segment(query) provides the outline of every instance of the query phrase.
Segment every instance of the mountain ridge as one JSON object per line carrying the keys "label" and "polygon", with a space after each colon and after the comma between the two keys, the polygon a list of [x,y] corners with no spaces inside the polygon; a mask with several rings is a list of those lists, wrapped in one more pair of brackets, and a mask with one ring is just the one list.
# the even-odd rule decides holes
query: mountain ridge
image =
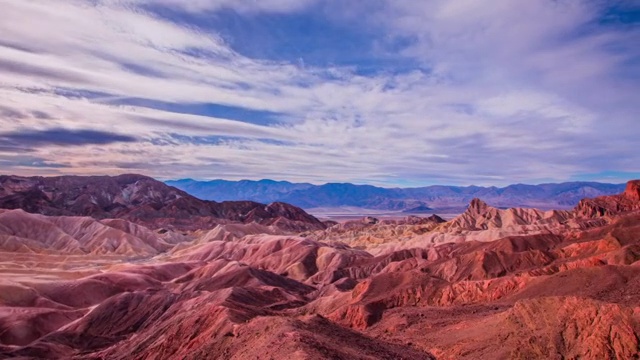
{"label": "mountain ridge", "polygon": [[189,230],[212,228],[221,223],[232,222],[250,223],[255,222],[268,226],[275,224],[283,229],[288,228],[297,231],[311,229],[320,229],[325,226],[317,219],[297,207],[279,202],[272,202],[265,204],[249,201],[228,201],[218,202],[199,199],[183,191],[147,176],[132,174],[125,174],[117,176],[88,176],[32,177],[0,176],[0,208],[9,209],[22,209],[28,212],[52,216],[89,216],[97,219],[120,218],[155,229],[160,228],[171,228]]}
{"label": "mountain ridge", "polygon": [[435,185],[423,187],[399,188],[386,188],[369,185],[359,185],[348,183],[330,183],[319,185],[265,179],[232,181],[224,180],[199,181],[190,179],[164,181],[201,199],[221,201],[242,199],[263,202],[280,201],[307,209],[315,208],[349,206],[380,210],[405,211],[415,208],[430,208],[435,210],[450,209],[464,210],[473,198],[480,198],[497,207],[534,207],[544,209],[569,209],[575,206],[584,198],[592,198],[620,193],[625,189],[625,184],[614,184],[595,182],[582,182],[546,183],[534,185],[522,184],[514,184],[503,187],[460,186]]}

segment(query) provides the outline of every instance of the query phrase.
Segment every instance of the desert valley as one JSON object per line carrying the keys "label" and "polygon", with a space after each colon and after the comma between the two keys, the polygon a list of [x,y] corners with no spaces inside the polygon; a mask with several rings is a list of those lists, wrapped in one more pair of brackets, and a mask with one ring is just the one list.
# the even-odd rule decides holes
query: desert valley
{"label": "desert valley", "polygon": [[466,211],[448,222],[436,215],[390,220],[370,218],[340,222],[318,220],[301,209],[284,203],[222,202],[204,201],[148,177],[133,174],[111,177],[0,177],[0,359],[521,359],[637,359],[640,348],[640,181],[630,181],[621,194],[583,199],[574,209],[541,211],[529,208],[496,209],[478,198],[471,201]]}

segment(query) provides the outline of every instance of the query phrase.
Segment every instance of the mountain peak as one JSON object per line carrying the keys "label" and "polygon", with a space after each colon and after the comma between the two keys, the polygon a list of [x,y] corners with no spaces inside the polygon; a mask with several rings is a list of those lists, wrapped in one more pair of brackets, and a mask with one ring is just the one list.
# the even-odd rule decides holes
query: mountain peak
{"label": "mountain peak", "polygon": [[470,203],[468,209],[468,210],[478,214],[480,213],[484,213],[490,206],[485,202],[478,198],[473,198]]}

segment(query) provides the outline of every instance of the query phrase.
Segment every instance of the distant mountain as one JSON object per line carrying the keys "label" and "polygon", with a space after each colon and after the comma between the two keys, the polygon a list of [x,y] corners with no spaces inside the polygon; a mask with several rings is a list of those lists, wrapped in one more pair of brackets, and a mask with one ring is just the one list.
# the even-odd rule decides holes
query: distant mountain
{"label": "distant mountain", "polygon": [[500,188],[472,186],[463,187],[455,186],[433,186],[414,188],[385,188],[368,185],[356,185],[348,183],[330,183],[322,185],[315,185],[304,183],[279,182],[271,180],[249,181],[227,181],[223,180],[201,181],[188,179],[165,182],[202,199],[221,201],[226,200],[249,200],[261,202],[280,201],[304,208],[335,207],[348,206],[382,210],[407,211],[414,209],[455,210],[464,209],[473,198],[480,198],[495,207],[535,207],[543,209],[567,209],[577,205],[581,199],[616,194],[625,190],[625,184],[612,184],[592,182],[572,182],[534,185],[516,184]]}
{"label": "distant mountain", "polygon": [[254,222],[269,226],[274,225],[294,232],[325,228],[320,221],[297,207],[279,202],[272,202],[268,205],[251,201],[230,201],[220,202],[201,200],[183,191],[146,176],[131,174],[116,176],[88,176],[32,177],[0,176],[0,209],[21,209],[27,212],[53,216],[89,216],[97,219],[120,218],[155,229],[162,228],[171,228],[188,230],[212,228],[221,223],[236,222],[249,223]]}
{"label": "distant mountain", "polygon": [[228,201],[255,201],[265,203],[277,201],[287,194],[297,190],[304,190],[315,186],[307,183],[298,183],[296,184],[285,181],[264,180],[256,181],[245,180],[237,181],[218,180],[206,181],[198,181],[190,179],[183,179],[175,181],[167,181],[166,184],[177,188],[187,192],[192,195],[205,200]]}

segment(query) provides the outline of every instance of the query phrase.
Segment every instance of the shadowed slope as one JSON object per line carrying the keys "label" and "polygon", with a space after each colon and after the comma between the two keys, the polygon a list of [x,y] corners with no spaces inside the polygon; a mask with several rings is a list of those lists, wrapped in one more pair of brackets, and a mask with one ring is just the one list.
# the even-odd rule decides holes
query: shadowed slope
{"label": "shadowed slope", "polygon": [[13,209],[22,209],[28,212],[57,216],[89,216],[97,219],[112,218],[120,218],[155,229],[165,227],[189,230],[211,228],[218,224],[230,221],[237,222],[256,222],[266,225],[278,224],[283,230],[298,231],[325,228],[321,222],[301,209],[284,203],[274,203],[267,205],[248,201],[226,202],[220,203],[198,199],[182,191],[145,176],[129,174],[111,177],[105,176],[82,177],[74,176],[50,177],[34,177],[0,176],[0,208]]}

